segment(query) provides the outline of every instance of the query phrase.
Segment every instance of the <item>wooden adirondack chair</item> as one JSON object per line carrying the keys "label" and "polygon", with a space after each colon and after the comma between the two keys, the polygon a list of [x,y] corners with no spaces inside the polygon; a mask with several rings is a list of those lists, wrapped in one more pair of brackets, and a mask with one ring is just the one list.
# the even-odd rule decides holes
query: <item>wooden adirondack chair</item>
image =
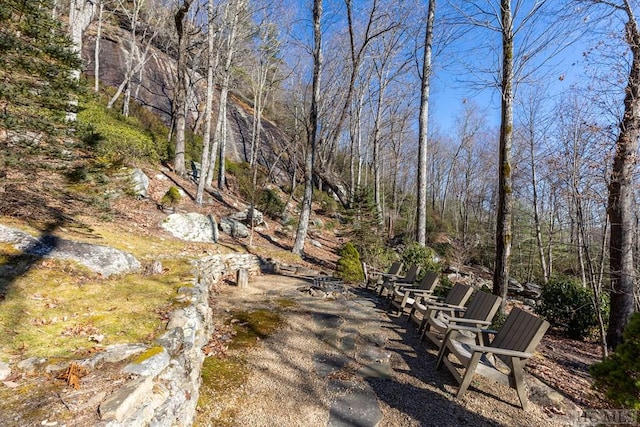
{"label": "wooden adirondack chair", "polygon": [[[460,385],[457,394],[458,399],[465,393],[476,373],[516,389],[523,409],[527,410],[528,400],[523,377],[525,363],[532,355],[549,326],[548,322],[541,319],[516,307],[511,310],[503,326],[497,331],[484,330],[465,326],[453,325],[448,329],[438,356],[437,369],[445,363]],[[456,339],[456,330],[464,330],[476,332],[477,344],[468,344]],[[447,357],[452,353],[457,359],[463,370],[462,375],[458,371],[457,366]],[[489,335],[494,335],[493,340],[489,340]]]}
{"label": "wooden adirondack chair", "polygon": [[447,309],[449,310],[462,309],[474,290],[471,286],[457,282],[451,289],[443,301],[433,297],[421,298],[417,298],[409,314],[409,321],[412,321],[418,325],[418,332],[421,333],[426,324],[429,316],[434,314],[439,309]]}
{"label": "wooden adirondack chair", "polygon": [[393,294],[390,298],[388,309],[389,312],[394,305],[399,311],[400,316],[407,308],[411,309],[417,297],[426,298],[430,297],[433,293],[439,281],[439,277],[438,272],[428,271],[418,284],[417,286],[396,286],[393,290]]}
{"label": "wooden adirondack chair", "polygon": [[397,261],[397,262],[392,263],[389,269],[386,273],[379,271],[374,270],[369,268],[366,263],[363,263],[363,271],[365,275],[365,279],[364,284],[365,289],[374,289],[377,293],[378,287],[382,286],[383,281],[385,275],[394,276],[399,274],[403,266],[402,262]]}
{"label": "wooden adirondack chair", "polygon": [[411,285],[415,282],[418,275],[420,273],[421,267],[417,265],[411,265],[403,277],[387,275],[384,276],[384,280],[379,292],[378,295],[381,296],[386,292],[387,297],[389,298],[393,295],[393,291],[396,286],[407,285]]}
{"label": "wooden adirondack chair", "polygon": [[[433,306],[431,310],[424,315],[426,322],[421,334],[421,339],[428,338],[440,349],[442,341],[449,327],[453,325],[462,325],[480,328],[489,326],[500,305],[502,298],[498,296],[484,292],[478,291],[474,295],[471,301],[466,308],[448,308]],[[464,336],[470,340],[475,339],[475,334],[468,331],[458,331],[458,340]]]}

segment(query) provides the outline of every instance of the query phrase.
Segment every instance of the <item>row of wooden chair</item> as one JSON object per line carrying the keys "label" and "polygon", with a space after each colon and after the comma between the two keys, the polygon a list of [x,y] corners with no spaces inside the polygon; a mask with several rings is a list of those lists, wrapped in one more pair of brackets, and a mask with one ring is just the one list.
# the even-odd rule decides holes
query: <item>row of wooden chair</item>
{"label": "row of wooden chair", "polygon": [[[439,350],[436,368],[445,364],[459,384],[458,399],[466,392],[474,376],[478,374],[507,385],[516,390],[523,409],[527,409],[528,401],[523,378],[524,366],[535,350],[549,326],[549,323],[517,307],[513,307],[499,331],[488,329],[503,299],[482,291],[476,291],[469,285],[456,283],[443,299],[435,298],[434,292],[439,280],[438,273],[428,272],[416,285],[415,280],[420,271],[419,267],[411,266],[405,275],[399,275],[403,265],[395,262],[387,273],[381,273],[365,286],[372,289],[387,300],[388,310],[397,312],[398,316],[408,315],[408,321],[415,323],[421,339],[428,338]],[[449,359],[450,355],[456,356],[454,360]]]}

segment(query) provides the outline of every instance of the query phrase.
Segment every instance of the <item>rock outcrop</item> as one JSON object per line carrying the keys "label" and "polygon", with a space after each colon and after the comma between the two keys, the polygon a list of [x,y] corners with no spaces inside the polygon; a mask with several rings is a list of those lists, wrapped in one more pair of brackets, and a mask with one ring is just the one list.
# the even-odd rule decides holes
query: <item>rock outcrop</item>
{"label": "rock outcrop", "polygon": [[[165,123],[170,124],[176,66],[175,59],[154,47],[150,47],[148,59],[138,80],[138,73],[132,84],[135,88],[132,95],[135,101],[159,116]],[[117,88],[124,79],[128,53],[130,49],[129,34],[124,30],[110,26],[103,26],[100,44],[100,61],[99,76],[101,84]],[[273,167],[275,179],[283,183],[289,182],[291,174],[295,170],[287,157],[280,154],[286,152],[289,140],[276,124],[266,118],[262,118],[262,129],[257,159],[270,171]],[[231,95],[228,102],[227,122],[229,131],[226,155],[235,161],[249,161],[250,157],[253,114],[237,97]],[[94,62],[95,42],[97,34],[95,21],[84,34],[82,57],[84,65],[84,74],[89,77],[94,77]],[[199,83],[193,84],[189,102],[191,109],[188,115],[188,121],[200,131],[202,126],[202,112],[195,111],[194,106],[203,107],[206,94],[203,78]],[[219,92],[214,93],[214,103],[219,103]],[[139,46],[140,51],[144,50],[144,46]]]}
{"label": "rock outcrop", "polygon": [[10,244],[25,254],[44,258],[48,258],[72,260],[105,277],[115,274],[120,274],[138,271],[141,267],[140,262],[132,255],[114,248],[98,245],[67,240],[51,234],[44,234],[38,238],[32,236],[24,231],[0,225],[0,241]]}
{"label": "rock outcrop", "polygon": [[203,242],[212,242],[214,243],[218,241],[218,225],[214,218],[210,215],[204,215],[197,213],[188,213],[184,214],[178,213],[169,215],[161,224],[163,228],[170,232],[173,236],[186,241]]}

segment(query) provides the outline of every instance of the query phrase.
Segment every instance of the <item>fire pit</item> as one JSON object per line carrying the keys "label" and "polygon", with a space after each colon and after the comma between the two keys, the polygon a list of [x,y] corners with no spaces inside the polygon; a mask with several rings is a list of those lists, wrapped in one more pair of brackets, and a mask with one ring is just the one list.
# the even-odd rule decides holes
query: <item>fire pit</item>
{"label": "fire pit", "polygon": [[341,279],[330,276],[317,276],[313,278],[313,284],[311,285],[298,288],[299,291],[309,293],[311,296],[321,298],[335,299],[347,296],[349,292],[347,287]]}

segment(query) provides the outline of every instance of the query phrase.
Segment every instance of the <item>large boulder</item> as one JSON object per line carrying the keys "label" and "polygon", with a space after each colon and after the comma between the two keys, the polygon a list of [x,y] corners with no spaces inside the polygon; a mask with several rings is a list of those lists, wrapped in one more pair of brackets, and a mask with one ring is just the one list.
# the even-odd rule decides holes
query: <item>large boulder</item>
{"label": "large boulder", "polygon": [[65,259],[75,261],[95,272],[107,277],[116,274],[138,271],[141,267],[139,261],[132,255],[111,247],[77,242],[60,238],[49,233],[36,238],[23,231],[0,225],[0,241],[12,244],[17,249],[27,254],[45,258]]}
{"label": "large boulder", "polygon": [[188,241],[201,242],[218,242],[218,227],[214,218],[210,215],[204,215],[197,213],[175,213],[168,216],[160,225],[177,238]]}
{"label": "large boulder", "polygon": [[238,221],[229,217],[225,217],[221,219],[220,225],[220,229],[225,233],[235,238],[245,238],[249,236],[249,229],[245,225]]}
{"label": "large boulder", "polygon": [[522,294],[524,297],[536,300],[539,299],[542,293],[542,288],[539,284],[531,282],[528,282],[523,285],[524,290],[523,290]]}
{"label": "large boulder", "polygon": [[256,209],[253,209],[249,208],[243,211],[238,212],[230,216],[229,218],[245,223],[250,223],[253,219],[253,225],[260,225],[264,223],[264,214]]}
{"label": "large boulder", "polygon": [[132,189],[137,198],[144,198],[148,197],[149,179],[140,168],[135,168],[131,173],[131,177],[130,177]]}

